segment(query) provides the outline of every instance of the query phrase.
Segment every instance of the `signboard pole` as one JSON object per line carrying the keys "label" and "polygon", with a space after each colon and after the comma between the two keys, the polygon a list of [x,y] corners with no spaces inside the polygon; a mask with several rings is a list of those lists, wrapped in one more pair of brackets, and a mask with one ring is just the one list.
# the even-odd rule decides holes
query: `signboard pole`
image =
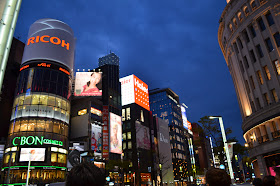
{"label": "signboard pole", "polygon": [[28,186],[29,178],[29,174],[31,161],[31,152],[29,152],[30,154],[30,156],[28,164],[27,176],[26,181],[26,186]]}

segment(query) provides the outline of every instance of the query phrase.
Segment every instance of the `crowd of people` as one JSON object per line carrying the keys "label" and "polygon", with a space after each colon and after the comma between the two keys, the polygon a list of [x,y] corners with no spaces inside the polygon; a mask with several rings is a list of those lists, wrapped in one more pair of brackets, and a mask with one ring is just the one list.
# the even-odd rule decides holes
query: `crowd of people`
{"label": "crowd of people", "polygon": [[280,167],[276,167],[274,170],[276,174],[275,177],[270,175],[266,176],[262,179],[258,178],[255,178],[253,182],[253,186],[280,186]]}

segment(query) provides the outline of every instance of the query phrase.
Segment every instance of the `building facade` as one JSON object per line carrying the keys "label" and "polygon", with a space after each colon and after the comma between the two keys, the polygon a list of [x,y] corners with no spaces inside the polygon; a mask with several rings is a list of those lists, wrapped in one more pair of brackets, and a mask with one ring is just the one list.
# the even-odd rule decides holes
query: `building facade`
{"label": "building facade", "polygon": [[169,88],[163,89],[155,89],[149,91],[150,97],[150,104],[153,115],[165,120],[169,123],[169,133],[171,149],[175,184],[179,182],[187,181],[188,175],[188,169],[187,158],[189,154],[187,151],[187,143],[185,139],[182,116],[181,107],[179,101],[179,96]]}
{"label": "building facade", "polygon": [[272,167],[280,165],[279,159],[280,115],[280,104],[279,100],[280,92],[280,54],[279,56],[280,37],[279,33],[280,29],[279,7],[280,3],[276,0],[229,0],[221,16],[218,34],[218,39],[219,43],[233,80],[238,100],[243,121],[242,126],[244,133],[244,137],[250,149],[249,154],[252,160],[257,178],[270,174],[274,174]]}
{"label": "building facade", "polygon": [[[75,48],[74,35],[72,29],[67,25],[60,21],[52,19],[41,19],[32,24],[29,31],[27,43],[24,52],[17,85],[15,92],[15,96],[6,146],[4,158],[4,164],[2,169],[4,173],[4,183],[17,184],[25,183],[29,178],[29,183],[33,184],[42,183],[49,183],[61,181],[65,179],[68,142],[68,133],[70,114],[70,103],[71,73],[74,63],[74,52]],[[27,175],[28,163],[30,162],[30,172],[28,177]]]}

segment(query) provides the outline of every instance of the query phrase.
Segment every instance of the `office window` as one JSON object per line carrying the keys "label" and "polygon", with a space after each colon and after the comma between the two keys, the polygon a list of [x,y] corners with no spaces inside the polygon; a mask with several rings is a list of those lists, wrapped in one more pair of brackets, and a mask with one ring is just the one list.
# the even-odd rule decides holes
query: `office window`
{"label": "office window", "polygon": [[278,32],[274,34],[274,39],[276,43],[277,47],[280,47],[280,36],[279,32]]}
{"label": "office window", "polygon": [[251,41],[250,40],[247,32],[246,29],[242,31],[243,35],[244,38],[247,43]]}
{"label": "office window", "polygon": [[244,68],[241,60],[240,63],[240,67],[243,74],[244,72]]}
{"label": "office window", "polygon": [[238,36],[237,40],[239,47],[243,48],[243,46],[242,42]]}
{"label": "office window", "polygon": [[265,55],[263,53],[260,45],[257,45],[256,47],[258,54],[259,58],[261,58]]}
{"label": "office window", "polygon": [[122,134],[123,140],[126,140],[126,133],[124,133]]}
{"label": "office window", "polygon": [[263,68],[266,74],[267,80],[271,80],[271,75],[267,66],[264,66]]}
{"label": "office window", "polygon": [[234,42],[233,45],[236,52],[239,53],[239,52],[236,42]]}
{"label": "office window", "polygon": [[127,132],[127,139],[131,139],[131,132]]}
{"label": "office window", "polygon": [[248,16],[249,12],[249,10],[247,6],[244,6],[243,9],[245,15]]}
{"label": "office window", "polygon": [[232,24],[229,24],[229,27],[230,31],[234,31],[233,30]]}
{"label": "office window", "polygon": [[132,149],[132,142],[130,140],[128,143],[128,149]]}
{"label": "office window", "polygon": [[249,95],[250,91],[249,85],[247,80],[245,80],[245,83],[246,89]]}
{"label": "office window", "polygon": [[250,50],[250,56],[252,61],[255,62],[256,62],[256,58],[253,50]]}
{"label": "office window", "polygon": [[265,99],[266,103],[267,106],[270,102],[269,99],[269,98],[267,93],[266,93],[264,94],[263,95]]}
{"label": "office window", "polygon": [[257,20],[260,30],[263,31],[266,29],[265,25],[262,19],[263,18],[260,18]]}
{"label": "office window", "polygon": [[265,39],[266,46],[269,52],[273,51],[274,49],[271,41],[270,38],[266,38],[268,39]]}
{"label": "office window", "polygon": [[131,119],[130,112],[130,107],[129,107],[127,108],[126,109],[126,120],[130,120]]}
{"label": "office window", "polygon": [[242,19],[242,15],[241,12],[238,12],[237,15],[240,22],[241,22],[243,18]]}
{"label": "office window", "polygon": [[253,25],[251,25],[247,28],[249,28],[250,33],[252,37],[252,38],[256,37],[256,33],[254,28]]}
{"label": "office window", "polygon": [[275,89],[273,89],[272,88],[271,93],[273,96],[275,102],[278,102],[279,100]]}
{"label": "office window", "polygon": [[270,26],[274,24],[275,24],[271,13],[269,11],[265,16],[269,25]]}
{"label": "office window", "polygon": [[250,4],[253,10],[257,8],[257,6],[255,0],[252,0]]}
{"label": "office window", "polygon": [[255,86],[254,81],[252,76],[250,76],[250,79],[251,85],[253,88],[254,90],[255,88]]}
{"label": "office window", "polygon": [[123,142],[122,145],[123,150],[127,149],[126,148],[126,142]]}
{"label": "office window", "polygon": [[263,84],[263,80],[260,70],[258,70],[257,73],[257,75],[259,79],[261,86]]}
{"label": "office window", "polygon": [[237,27],[237,21],[235,17],[233,20],[234,25]]}
{"label": "office window", "polygon": [[122,121],[125,121],[125,109],[122,109]]}
{"label": "office window", "polygon": [[278,75],[280,75],[280,64],[278,60],[276,60],[272,63],[274,63],[275,68]]}
{"label": "office window", "polygon": [[247,69],[249,68],[249,64],[246,56],[243,57],[243,58],[245,65]]}

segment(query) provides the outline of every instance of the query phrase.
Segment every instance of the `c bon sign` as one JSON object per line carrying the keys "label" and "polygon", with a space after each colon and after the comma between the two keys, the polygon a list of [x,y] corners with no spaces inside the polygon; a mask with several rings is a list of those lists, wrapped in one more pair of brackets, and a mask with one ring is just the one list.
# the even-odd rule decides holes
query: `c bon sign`
{"label": "c bon sign", "polygon": [[20,137],[16,137],[12,140],[12,144],[15,146],[22,145],[36,145],[51,144],[56,145],[63,146],[63,142],[61,141],[54,140],[48,139],[44,139],[44,136],[39,137],[37,136],[32,136],[24,137],[26,136],[22,136]]}

